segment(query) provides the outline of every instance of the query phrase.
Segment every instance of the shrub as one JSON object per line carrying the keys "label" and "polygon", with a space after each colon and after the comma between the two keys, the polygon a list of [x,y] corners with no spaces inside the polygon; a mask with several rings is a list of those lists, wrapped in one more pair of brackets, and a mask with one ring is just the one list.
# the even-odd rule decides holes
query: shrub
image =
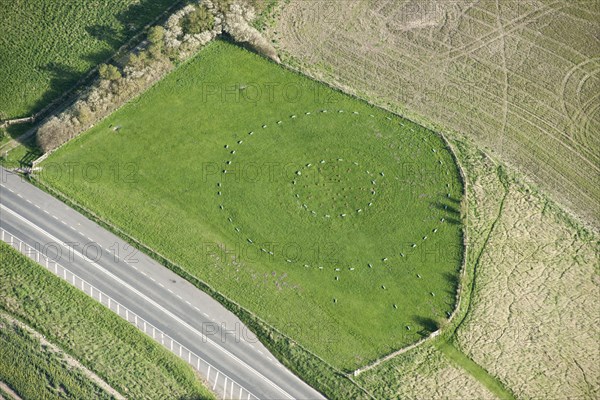
{"label": "shrub", "polygon": [[50,119],[39,128],[37,137],[38,141],[38,144],[44,152],[51,150],[57,147],[61,144],[63,139],[61,136],[61,132],[63,132],[64,128],[58,117],[55,116]]}
{"label": "shrub", "polygon": [[148,33],[148,38],[149,42],[155,45],[157,45],[162,47],[163,41],[165,34],[165,29],[161,26],[155,26],[151,27]]}
{"label": "shrub", "polygon": [[213,0],[213,3],[215,7],[225,12],[229,11],[231,7],[234,3],[234,0]]}
{"label": "shrub", "polygon": [[129,54],[126,64],[126,66],[130,67],[134,69],[140,69],[147,65],[148,59],[148,53],[145,51],[140,51],[137,53],[133,52]]}
{"label": "shrub", "polygon": [[84,102],[80,100],[75,105],[75,116],[81,124],[86,124],[90,121],[92,116],[92,112],[89,106]]}
{"label": "shrub", "polygon": [[198,34],[205,31],[210,30],[214,27],[215,20],[213,15],[205,6],[201,5],[196,7],[195,7],[193,11],[189,13],[182,19],[181,24],[184,33],[189,34]]}
{"label": "shrub", "polygon": [[111,80],[111,81],[120,79],[122,76],[120,72],[116,66],[109,64],[101,64],[99,67],[99,75],[101,79],[107,80]]}
{"label": "shrub", "polygon": [[150,29],[148,35],[148,40],[150,44],[148,48],[148,52],[151,56],[151,57],[156,59],[161,58],[163,54],[165,33],[165,29],[161,26],[155,26]]}

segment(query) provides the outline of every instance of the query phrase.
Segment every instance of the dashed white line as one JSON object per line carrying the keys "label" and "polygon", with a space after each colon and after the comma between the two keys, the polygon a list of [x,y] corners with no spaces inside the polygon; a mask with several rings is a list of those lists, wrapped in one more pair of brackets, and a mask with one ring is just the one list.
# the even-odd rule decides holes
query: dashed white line
{"label": "dashed white line", "polygon": [[209,318],[209,315],[205,313],[201,313],[206,317]]}

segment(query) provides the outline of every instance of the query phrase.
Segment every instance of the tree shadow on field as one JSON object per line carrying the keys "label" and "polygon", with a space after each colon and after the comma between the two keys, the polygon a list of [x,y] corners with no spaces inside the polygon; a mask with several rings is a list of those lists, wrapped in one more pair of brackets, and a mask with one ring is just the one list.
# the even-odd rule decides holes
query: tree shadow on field
{"label": "tree shadow on field", "polygon": [[461,199],[460,198],[450,197],[446,197],[446,199],[452,203],[457,204],[455,205],[460,205],[461,201]]}
{"label": "tree shadow on field", "polygon": [[462,225],[462,221],[460,219],[454,218],[445,218],[445,223],[451,224],[454,225]]}
{"label": "tree shadow on field", "polygon": [[432,318],[419,316],[416,315],[412,317],[416,324],[420,325],[424,328],[417,332],[423,337],[427,336],[433,332],[437,331],[439,329],[439,325],[437,321],[433,320]]}
{"label": "tree shadow on field", "polygon": [[[167,17],[169,13],[162,14],[170,7],[183,2],[176,0],[139,0],[138,2],[117,13],[108,21],[96,20],[94,24],[83,27],[90,36],[104,43],[105,46],[95,46],[89,50],[76,53],[79,59],[85,61],[88,67],[84,70],[77,70],[67,64],[58,62],[52,62],[37,68],[41,73],[47,76],[48,89],[37,98],[30,108],[32,113],[37,113],[52,105],[43,117],[47,117],[49,113],[57,113],[62,110],[66,98],[69,102],[74,100],[77,91],[86,88],[95,77],[94,75],[80,82],[88,73],[100,63],[112,61],[108,60],[118,51],[120,47],[140,33],[145,26],[161,16],[159,23]],[[132,45],[137,45],[139,41],[143,40],[145,36],[141,35],[132,41]],[[64,106],[69,106],[66,102]]]}
{"label": "tree shadow on field", "polygon": [[445,292],[451,295],[455,295],[456,293],[457,288],[459,284],[459,278],[458,274],[448,272],[444,272],[442,275],[445,281],[450,284],[450,289]]}
{"label": "tree shadow on field", "polygon": [[455,274],[448,272],[444,272],[442,275],[445,281],[449,283],[454,287],[459,284],[459,278],[457,274]]}
{"label": "tree shadow on field", "polygon": [[37,158],[41,156],[41,152],[35,148],[31,150],[28,150],[24,156],[20,159],[19,160],[19,165],[21,168],[30,167],[33,165],[33,161],[37,159]]}
{"label": "tree shadow on field", "polygon": [[[96,24],[85,28],[86,32],[91,36],[95,38],[100,41],[102,41],[109,45],[112,49],[116,50],[120,46],[122,42],[122,36],[120,32],[114,27],[109,25]],[[97,55],[90,55],[93,57],[97,57]],[[108,53],[105,58],[109,56],[110,52]],[[108,52],[100,52],[105,54]]]}
{"label": "tree shadow on field", "polygon": [[[132,37],[138,33],[147,25],[151,23],[153,25],[163,23],[175,11],[188,2],[187,0],[138,0],[136,3],[131,5],[116,15],[116,19],[120,24],[122,28],[121,34],[121,42],[118,43],[118,47],[126,40]],[[173,7],[169,12],[165,12],[171,7]],[[160,16],[156,23],[153,21]]]}
{"label": "tree shadow on field", "polygon": [[440,202],[435,202],[431,203],[432,207],[438,209],[447,213],[452,216],[456,216],[460,215],[460,213],[459,209],[454,206],[446,204],[444,204]]}
{"label": "tree shadow on field", "polygon": [[34,125],[30,122],[26,122],[24,123],[16,124],[7,126],[3,128],[0,128],[0,137],[6,135],[13,139],[16,139],[24,133]]}
{"label": "tree shadow on field", "polygon": [[77,80],[80,77],[81,73],[70,66],[62,63],[55,62],[51,62],[43,66],[37,67],[40,71],[49,77],[49,87],[41,97],[36,102],[32,109],[36,112],[42,109],[60,96],[60,94],[71,87]]}

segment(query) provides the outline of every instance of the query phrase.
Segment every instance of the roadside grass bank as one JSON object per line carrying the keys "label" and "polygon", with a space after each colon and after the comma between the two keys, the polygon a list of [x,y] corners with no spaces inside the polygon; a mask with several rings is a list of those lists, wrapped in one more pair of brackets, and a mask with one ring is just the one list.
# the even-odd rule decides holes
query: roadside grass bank
{"label": "roadside grass bank", "polygon": [[12,321],[4,314],[0,313],[0,380],[6,384],[23,398],[34,399],[66,398],[71,399],[111,399],[112,397],[86,377],[79,369],[69,366],[60,353],[56,353],[50,350],[29,332],[25,329]]}
{"label": "roadside grass bank", "polygon": [[0,309],[31,327],[96,374],[125,397],[162,399],[168,398],[213,399],[213,395],[204,387],[191,367],[98,303],[53,275],[3,242],[0,245]]}

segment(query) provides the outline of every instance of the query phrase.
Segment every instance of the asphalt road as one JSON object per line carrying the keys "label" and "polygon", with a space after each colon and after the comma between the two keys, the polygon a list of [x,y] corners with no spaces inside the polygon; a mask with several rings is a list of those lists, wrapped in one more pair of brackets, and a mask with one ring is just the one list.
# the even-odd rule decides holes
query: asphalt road
{"label": "asphalt road", "polygon": [[222,371],[254,395],[261,399],[324,399],[324,397],[297,377],[276,360],[238,318],[209,296],[144,254],[136,250],[119,238],[56,199],[25,181],[19,176],[0,168],[0,227],[34,247],[128,308]]}

